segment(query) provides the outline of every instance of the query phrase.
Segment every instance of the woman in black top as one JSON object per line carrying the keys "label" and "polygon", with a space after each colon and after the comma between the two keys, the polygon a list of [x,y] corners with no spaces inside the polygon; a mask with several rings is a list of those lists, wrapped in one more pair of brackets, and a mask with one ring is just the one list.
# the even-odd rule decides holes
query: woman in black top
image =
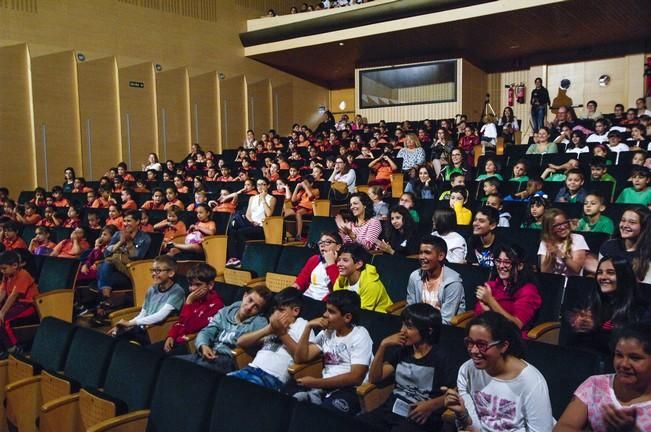
{"label": "woman in black top", "polygon": [[384,252],[392,255],[396,254],[405,256],[417,254],[419,246],[417,235],[417,226],[409,212],[409,210],[402,206],[395,206],[390,211],[390,217],[383,230],[384,235],[384,239],[377,242],[377,248]]}
{"label": "woman in black top", "polygon": [[548,90],[542,86],[542,79],[539,77],[535,79],[535,87],[531,93],[531,116],[534,132],[537,132],[544,124],[545,117],[550,100]]}

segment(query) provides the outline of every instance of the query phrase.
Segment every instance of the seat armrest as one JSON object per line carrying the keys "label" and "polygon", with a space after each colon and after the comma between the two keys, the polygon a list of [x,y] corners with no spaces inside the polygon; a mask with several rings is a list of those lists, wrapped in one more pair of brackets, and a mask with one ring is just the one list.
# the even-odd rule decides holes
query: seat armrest
{"label": "seat armrest", "polygon": [[24,387],[34,384],[40,383],[41,376],[39,375],[34,376],[18,380],[11,383],[7,384],[6,389],[5,387],[7,393],[18,389]]}
{"label": "seat armrest", "polygon": [[291,365],[288,369],[289,373],[295,378],[298,378],[306,376],[321,377],[321,374],[323,366],[321,357],[318,358],[306,363],[295,363]]}
{"label": "seat armrest", "polygon": [[363,397],[371,392],[377,388],[375,384],[369,383],[364,383],[356,387],[356,392],[358,396]]}
{"label": "seat armrest", "polygon": [[402,300],[394,303],[391,306],[387,307],[386,312],[389,314],[398,314],[405,308],[407,304],[406,301]]}
{"label": "seat armrest", "polygon": [[266,282],[266,277],[255,277],[257,278],[253,278],[244,284],[245,287],[248,287],[257,286]]}
{"label": "seat armrest", "polygon": [[111,312],[108,317],[113,325],[116,322],[121,319],[126,319],[125,317],[133,318],[135,316],[141,311],[141,307],[135,306],[134,307],[130,307]]}
{"label": "seat armrest", "polygon": [[238,369],[241,369],[247,366],[251,362],[253,358],[248,352],[241,348],[238,347],[231,350],[231,354]]}
{"label": "seat armrest", "polygon": [[450,323],[451,325],[459,327],[466,327],[468,323],[469,320],[473,317],[474,317],[474,311],[466,311],[451,318]]}
{"label": "seat armrest", "polygon": [[151,410],[138,410],[116,417],[111,418],[94,425],[87,429],[87,432],[106,432],[110,431],[115,432],[140,431],[144,431],[146,427],[147,421]]}
{"label": "seat armrest", "polygon": [[549,333],[560,328],[561,322],[546,322],[538,325],[531,329],[527,334],[527,338],[534,340],[541,339],[544,335]]}
{"label": "seat armrest", "polygon": [[79,398],[79,393],[74,393],[74,394],[63,396],[47,402],[41,406],[41,412],[46,413],[57,409],[66,405],[78,402]]}

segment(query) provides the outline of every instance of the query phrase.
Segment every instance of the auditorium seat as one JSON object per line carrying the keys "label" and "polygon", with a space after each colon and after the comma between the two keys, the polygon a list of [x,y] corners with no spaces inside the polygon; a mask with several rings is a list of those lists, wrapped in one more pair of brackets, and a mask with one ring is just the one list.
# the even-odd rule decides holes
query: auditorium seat
{"label": "auditorium seat", "polygon": [[266,273],[275,269],[282,247],[283,246],[263,243],[255,242],[247,242],[244,251],[241,262],[241,269],[225,268],[224,272],[224,276],[226,283],[243,286],[255,277],[264,277]]}
{"label": "auditorium seat", "polygon": [[291,397],[248,382],[237,378],[226,376],[220,380],[212,407],[210,426],[206,430],[210,432],[232,431],[245,432],[286,432],[289,425],[291,412],[295,401]]}
{"label": "auditorium seat", "polygon": [[115,339],[93,330],[80,327],[75,333],[67,356],[63,371],[51,370],[43,370],[40,376],[26,378],[13,383],[6,387],[7,395],[6,400],[7,418],[10,423],[17,427],[19,431],[33,431],[36,419],[41,406],[57,398],[77,392],[82,386],[99,387],[103,386],[107,367],[116,341]]}
{"label": "auditorium seat", "polygon": [[249,286],[258,285],[262,284],[275,293],[293,284],[296,277],[307,261],[315,252],[312,248],[289,246],[284,246],[280,252],[276,266],[272,271],[268,271],[264,277],[253,278],[244,285]]}
{"label": "auditorium seat", "polygon": [[157,380],[152,401],[149,409],[137,410],[99,423],[87,430],[93,432],[124,431],[171,432],[204,432],[208,430],[212,405],[215,397],[216,386],[222,376],[208,369],[180,359],[171,357],[164,360]]}
{"label": "auditorium seat", "polygon": [[138,410],[148,409],[162,358],[162,353],[146,350],[126,341],[119,341],[114,350],[107,370],[105,384],[102,389],[95,387],[83,387],[78,394],[61,397],[43,405],[40,414],[40,432],[55,432],[63,430],[84,430],[104,420]]}

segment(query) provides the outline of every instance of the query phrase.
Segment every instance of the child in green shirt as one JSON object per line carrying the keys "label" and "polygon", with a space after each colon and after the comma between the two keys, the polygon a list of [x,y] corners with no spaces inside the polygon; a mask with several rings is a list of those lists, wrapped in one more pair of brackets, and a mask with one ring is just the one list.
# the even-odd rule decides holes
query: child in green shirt
{"label": "child in green shirt", "polygon": [[651,204],[651,188],[649,188],[649,183],[651,175],[648,168],[641,166],[634,166],[631,170],[631,176],[629,179],[633,185],[632,187],[625,188],[620,194],[616,201],[617,203],[636,204],[647,206]]}
{"label": "child in green shirt", "polygon": [[583,216],[578,222],[576,229],[576,231],[585,232],[601,232],[612,235],[614,231],[614,225],[612,220],[608,217],[602,214],[606,207],[604,203],[605,199],[601,193],[593,191],[587,194],[586,198],[583,205]]}

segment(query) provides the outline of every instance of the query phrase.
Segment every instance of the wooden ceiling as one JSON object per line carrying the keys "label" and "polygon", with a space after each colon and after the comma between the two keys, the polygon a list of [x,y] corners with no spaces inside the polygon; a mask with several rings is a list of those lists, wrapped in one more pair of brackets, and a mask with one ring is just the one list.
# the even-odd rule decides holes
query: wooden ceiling
{"label": "wooden ceiling", "polygon": [[488,72],[524,69],[537,64],[552,64],[618,56],[632,53],[651,52],[651,2],[647,0],[574,0],[565,2],[458,21],[341,41],[345,44],[341,47],[339,42],[316,45],[251,56],[255,60],[331,89],[354,87],[354,68],[462,57]]}

